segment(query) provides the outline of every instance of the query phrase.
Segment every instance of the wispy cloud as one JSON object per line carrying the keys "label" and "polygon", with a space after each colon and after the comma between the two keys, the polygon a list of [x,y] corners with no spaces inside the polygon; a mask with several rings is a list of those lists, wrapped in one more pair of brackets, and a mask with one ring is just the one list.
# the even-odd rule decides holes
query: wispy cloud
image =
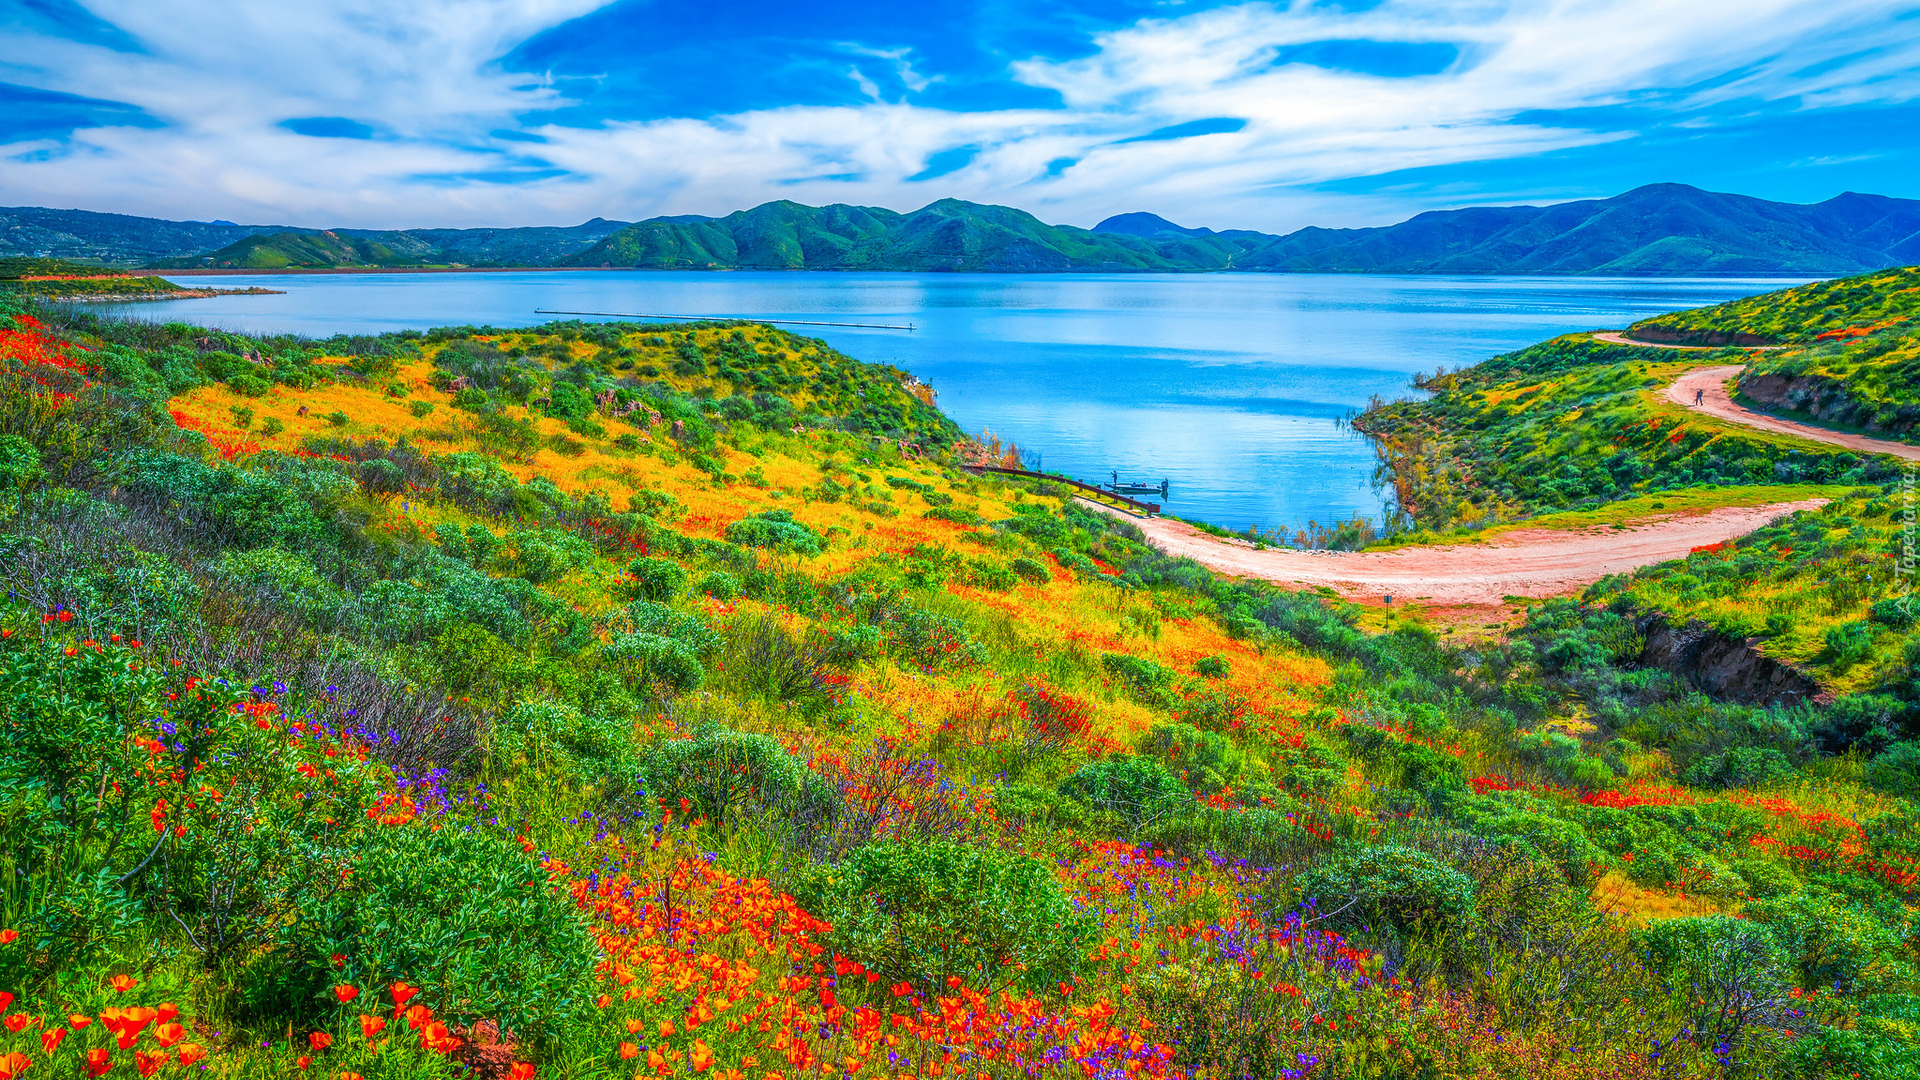
{"label": "wispy cloud", "polygon": [[[1656,123],[1705,126],[1758,108],[1829,109],[1920,101],[1920,25],[1891,0],[1543,0],[1511,3],[1390,0],[1358,13],[1323,4],[1235,4],[1110,27],[1083,39],[1068,59],[1034,55],[1006,65],[1005,80],[1058,94],[1058,108],[930,108],[917,98],[944,77],[925,57],[893,41],[836,42],[845,84],[862,92],[841,105],[780,105],[715,116],[633,119],[611,109],[580,118],[561,89],[582,72],[511,71],[502,60],[528,39],[604,7],[605,0],[343,0],[297,4],[88,0],[71,17],[0,29],[0,83],[123,103],[146,127],[100,120],[58,136],[36,128],[0,149],[0,186],[9,202],[313,224],[409,225],[550,222],[727,210],[775,197],[913,207],[941,194],[1021,205],[1051,219],[1088,222],[1113,211],[1146,207],[1225,225],[1292,225],[1327,182],[1425,167],[1499,161],[1632,140],[1635,122],[1577,123],[1564,116],[1609,105]],[[1783,155],[1782,163],[1822,156],[1809,146]]]}

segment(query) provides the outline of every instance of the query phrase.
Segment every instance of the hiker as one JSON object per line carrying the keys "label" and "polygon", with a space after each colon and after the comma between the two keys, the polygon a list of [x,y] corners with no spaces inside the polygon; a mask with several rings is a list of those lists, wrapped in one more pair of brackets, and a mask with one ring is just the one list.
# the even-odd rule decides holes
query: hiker
{"label": "hiker", "polygon": [[1699,406],[1703,405],[1704,399],[1704,388],[1696,388],[1695,405]]}

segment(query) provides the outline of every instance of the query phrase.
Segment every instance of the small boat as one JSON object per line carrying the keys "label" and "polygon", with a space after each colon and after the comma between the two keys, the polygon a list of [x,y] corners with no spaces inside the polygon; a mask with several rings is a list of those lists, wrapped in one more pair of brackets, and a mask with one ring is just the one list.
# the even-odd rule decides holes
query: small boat
{"label": "small boat", "polygon": [[1145,482],[1120,482],[1116,470],[1112,474],[1112,483],[1107,485],[1107,489],[1118,494],[1158,494],[1164,499],[1168,497],[1170,483],[1164,478],[1157,484]]}

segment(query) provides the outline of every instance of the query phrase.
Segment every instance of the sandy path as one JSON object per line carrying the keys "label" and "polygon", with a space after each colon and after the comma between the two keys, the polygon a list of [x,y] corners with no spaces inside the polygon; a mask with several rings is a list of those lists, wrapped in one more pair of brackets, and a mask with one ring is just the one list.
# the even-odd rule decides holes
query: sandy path
{"label": "sandy path", "polygon": [[1667,397],[1678,404],[1694,409],[1695,391],[1704,391],[1704,403],[1698,410],[1729,421],[1758,429],[1812,440],[1866,453],[1890,454],[1904,459],[1920,461],[1920,446],[1836,431],[1794,421],[1751,410],[1733,401],[1727,387],[1728,382],[1744,369],[1739,364],[1695,369],[1684,374],[1667,389]]}
{"label": "sandy path", "polygon": [[1545,597],[1571,594],[1605,575],[1685,556],[1691,548],[1725,541],[1746,534],[1787,513],[1824,504],[1824,498],[1796,502],[1721,508],[1703,513],[1665,516],[1636,522],[1623,529],[1599,527],[1576,530],[1519,529],[1483,543],[1409,548],[1380,553],[1310,552],[1274,549],[1259,551],[1246,542],[1217,539],[1173,518],[1139,518],[1083,499],[1083,504],[1134,521],[1153,545],[1172,555],[1190,557],[1219,573],[1313,586],[1326,585],[1351,598],[1377,602],[1385,595],[1439,605],[1500,605],[1504,596]]}

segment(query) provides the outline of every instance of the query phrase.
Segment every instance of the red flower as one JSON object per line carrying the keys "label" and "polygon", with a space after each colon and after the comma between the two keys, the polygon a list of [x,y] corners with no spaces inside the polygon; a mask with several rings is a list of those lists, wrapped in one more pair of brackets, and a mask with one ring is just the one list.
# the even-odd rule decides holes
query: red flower
{"label": "red flower", "polygon": [[330,1047],[334,1038],[328,1033],[315,1031],[309,1034],[309,1041],[311,1049],[317,1052],[323,1051]]}
{"label": "red flower", "polygon": [[359,991],[356,987],[345,984],[334,986],[334,994],[339,1002],[343,1004],[350,1002],[358,995]]}

